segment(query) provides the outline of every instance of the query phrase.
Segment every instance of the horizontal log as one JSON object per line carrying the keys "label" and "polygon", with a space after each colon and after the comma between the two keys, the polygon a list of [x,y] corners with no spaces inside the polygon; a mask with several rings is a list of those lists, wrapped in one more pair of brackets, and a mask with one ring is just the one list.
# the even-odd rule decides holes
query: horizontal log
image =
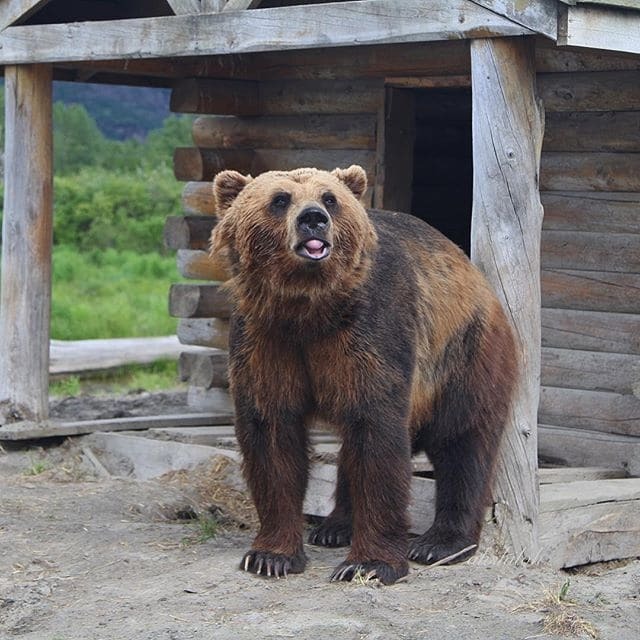
{"label": "horizontal log", "polygon": [[[384,99],[384,87],[382,79],[370,80],[294,80],[254,82],[219,80],[203,78],[195,78],[179,82],[173,90],[171,100],[172,111],[190,113],[247,116],[254,115],[276,116],[308,114],[352,114],[375,113]],[[257,96],[248,96],[248,108],[241,100],[242,95],[247,92],[246,85],[258,88]],[[231,91],[231,97],[224,92]]]}
{"label": "horizontal log", "polygon": [[221,349],[227,349],[229,336],[229,321],[217,318],[183,318],[178,321],[177,336],[181,344],[192,345]]}
{"label": "horizontal log", "polygon": [[593,351],[640,355],[640,315],[625,313],[618,313],[583,311],[570,309],[560,309],[542,308],[542,346],[547,347],[560,347],[568,349],[580,349]]}
{"label": "horizontal log", "polygon": [[546,112],[561,111],[630,111],[637,110],[640,103],[640,70],[619,71],[583,72],[555,74],[538,74],[537,80],[538,92],[544,103]]}
{"label": "horizontal log", "polygon": [[220,285],[214,284],[173,284],[170,289],[169,300],[169,312],[172,317],[185,318],[216,318],[229,319],[232,307],[228,292]]}
{"label": "horizontal log", "polygon": [[375,175],[375,152],[358,150],[267,150],[261,149],[254,151],[245,150],[180,148],[174,152],[174,174],[178,180],[191,181],[202,181],[211,180],[220,170],[233,169],[245,174],[257,175],[269,170],[290,170],[301,167],[314,167],[325,170],[332,170],[338,167],[345,167],[355,164],[361,165],[370,177]]}
{"label": "horizontal log", "polygon": [[224,262],[216,259],[215,257],[210,257],[207,251],[197,250],[182,249],[178,251],[176,256],[178,272],[185,278],[223,282],[227,281],[230,277],[229,273]]}
{"label": "horizontal log", "polygon": [[539,411],[539,423],[624,435],[637,436],[640,432],[640,399],[632,395],[543,386],[541,389]]}
{"label": "horizontal log", "polygon": [[376,149],[376,119],[374,115],[306,115],[304,116],[269,116],[253,118],[240,118],[232,116],[201,116],[194,121],[192,133],[195,145],[202,148],[239,149],[305,149],[309,148],[328,149]]}
{"label": "horizontal log", "polygon": [[164,243],[166,247],[173,250],[182,249],[197,249],[206,250],[209,248],[209,244],[211,233],[216,223],[216,218],[212,216],[203,215],[196,215],[192,216],[176,216],[168,217],[165,223],[164,230]]}
{"label": "horizontal log", "polygon": [[261,114],[259,91],[259,83],[255,81],[192,78],[179,81],[172,90],[170,101],[170,111],[180,113],[211,113],[244,116],[252,116]]}
{"label": "horizontal log", "polygon": [[541,423],[538,427],[538,441],[540,458],[556,464],[561,464],[571,466],[599,466],[611,469],[620,469],[631,475],[640,475],[640,440],[636,437],[609,434],[598,431],[552,426]]}
{"label": "horizontal log", "polygon": [[198,215],[215,215],[215,201],[211,181],[202,182],[194,181],[185,183],[182,195],[182,203],[185,213]]}
{"label": "horizontal log", "polygon": [[625,313],[640,314],[640,274],[568,270],[557,270],[543,269],[541,275],[542,307]]}
{"label": "horizontal log", "polygon": [[[578,151],[593,152],[640,152],[640,111],[621,112],[617,111],[608,111],[604,112],[548,112],[545,122],[545,134],[543,144],[543,151],[566,151],[573,152]],[[640,108],[639,102],[636,108]]]}
{"label": "horizontal log", "polygon": [[576,269],[588,271],[604,271],[640,274],[640,234],[622,234],[591,232],[546,230],[542,232],[541,253],[541,264],[543,269]]}
{"label": "horizontal log", "polygon": [[540,187],[542,191],[554,190],[559,191],[611,191],[636,192],[640,191],[640,153],[598,153],[544,152],[541,160]]}
{"label": "horizontal log", "polygon": [[228,353],[225,351],[212,351],[209,353],[192,353],[186,352],[181,355],[179,361],[179,374],[181,380],[195,386],[206,389],[217,388],[225,388],[229,386],[228,367]]}
{"label": "horizontal log", "polygon": [[638,212],[640,208],[640,193],[564,192],[547,192],[540,193],[545,212],[543,223],[543,230],[564,230],[613,233],[638,233]]}
{"label": "horizontal log", "polygon": [[536,44],[536,68],[539,73],[561,73],[595,71],[615,71],[640,70],[640,57],[630,54],[623,54],[615,52],[589,49],[568,49],[556,47],[554,43],[538,40]]}
{"label": "horizontal log", "polygon": [[467,0],[434,0],[427,5],[419,0],[404,0],[401,4],[391,0],[359,0],[318,5],[277,7],[259,10],[199,15],[195,20],[192,16],[161,17],[9,27],[0,34],[0,64],[25,64],[39,62],[51,62],[148,58],[165,58],[179,56],[209,56],[352,45],[356,33],[361,44],[384,44],[446,40],[473,37],[491,37],[529,35],[532,31]]}
{"label": "horizontal log", "polygon": [[213,412],[227,413],[232,416],[228,424],[233,424],[234,406],[229,390],[225,388],[216,388],[206,389],[193,385],[189,385],[187,393],[187,404],[190,409],[194,411]]}
{"label": "horizontal log", "polygon": [[542,347],[541,374],[541,384],[550,387],[565,387],[593,391],[613,392],[623,394],[633,394],[635,389],[640,390],[640,359],[637,355],[600,352],[563,348],[548,347]]}
{"label": "horizontal log", "polygon": [[[624,478],[629,476],[627,471],[619,468],[611,469],[594,466],[588,467],[562,467],[540,468],[538,472],[541,485],[547,484],[577,482],[620,478]],[[186,428],[191,431],[197,431],[199,428]],[[211,430],[217,427],[210,427]]]}

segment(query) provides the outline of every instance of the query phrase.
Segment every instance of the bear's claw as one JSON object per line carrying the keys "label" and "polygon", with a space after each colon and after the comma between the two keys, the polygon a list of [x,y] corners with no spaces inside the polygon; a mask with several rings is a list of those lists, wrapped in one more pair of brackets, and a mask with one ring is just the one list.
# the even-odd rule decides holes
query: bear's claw
{"label": "bear's claw", "polygon": [[304,570],[306,563],[306,556],[302,553],[295,556],[290,556],[254,550],[250,550],[243,558],[240,564],[240,569],[255,574],[278,579],[281,577],[287,577],[289,573],[300,573]]}
{"label": "bear's claw", "polygon": [[350,522],[330,521],[326,518],[325,521],[311,531],[308,538],[309,543],[317,546],[332,547],[343,547],[351,545],[351,539],[352,531]]}
{"label": "bear's claw", "polygon": [[436,563],[443,564],[453,564],[464,561],[473,555],[477,549],[477,544],[467,539],[459,537],[447,537],[437,538],[428,532],[409,542],[409,547],[408,558],[413,561],[427,565],[431,565]]}
{"label": "bear's claw", "polygon": [[394,567],[382,561],[356,562],[346,561],[337,566],[330,577],[330,582],[345,581],[352,581],[355,577],[360,577],[365,581],[373,579],[377,579],[386,586],[391,584],[408,574],[408,563],[403,563],[398,567]]}

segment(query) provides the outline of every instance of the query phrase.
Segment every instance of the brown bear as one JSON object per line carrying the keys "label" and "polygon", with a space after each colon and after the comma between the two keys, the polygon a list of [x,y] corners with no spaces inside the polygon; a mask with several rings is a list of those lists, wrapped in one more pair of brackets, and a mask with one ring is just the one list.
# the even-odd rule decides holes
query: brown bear
{"label": "brown bear", "polygon": [[[259,533],[240,564],[243,570],[275,577],[304,571],[306,558],[303,547],[303,506],[309,467],[309,425],[319,419],[334,426],[341,439],[334,510],[308,537],[312,545],[351,546],[347,559],[334,570],[331,580],[350,580],[356,575],[375,577],[387,585],[408,574],[408,559],[429,565],[478,543],[485,510],[489,503],[493,471],[517,373],[515,342],[502,307],[481,274],[458,247],[424,222],[410,215],[374,210],[367,212],[360,201],[367,184],[366,173],[358,165],[327,172],[314,169],[264,173],[255,178],[232,171],[219,172],[213,185],[219,221],[212,235],[211,254],[226,259],[232,276],[229,285],[234,304],[230,333],[230,378],[236,413],[236,432],[243,456],[244,472],[260,518]],[[434,467],[437,491],[435,521],[424,534],[409,541],[407,512],[411,477],[411,454],[425,450]],[[458,556],[456,562],[468,557],[475,549]]]}

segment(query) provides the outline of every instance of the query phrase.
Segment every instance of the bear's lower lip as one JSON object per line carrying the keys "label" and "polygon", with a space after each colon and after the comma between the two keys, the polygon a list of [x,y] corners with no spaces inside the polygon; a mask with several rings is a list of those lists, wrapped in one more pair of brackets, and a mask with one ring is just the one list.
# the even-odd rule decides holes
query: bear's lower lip
{"label": "bear's lower lip", "polygon": [[314,238],[301,242],[295,249],[297,255],[304,258],[317,261],[327,258],[329,256],[331,249],[330,245],[326,241]]}

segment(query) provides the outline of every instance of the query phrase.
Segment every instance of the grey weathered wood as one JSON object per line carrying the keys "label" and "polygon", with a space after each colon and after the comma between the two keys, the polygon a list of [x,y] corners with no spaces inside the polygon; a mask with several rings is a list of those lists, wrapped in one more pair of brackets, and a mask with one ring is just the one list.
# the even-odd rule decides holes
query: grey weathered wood
{"label": "grey weathered wood", "polygon": [[640,193],[574,192],[542,192],[541,197],[545,212],[543,227],[546,230],[597,231],[607,233],[638,233],[639,226],[638,213],[640,209]]}
{"label": "grey weathered wood", "polygon": [[202,182],[200,181],[186,182],[182,195],[182,203],[184,210],[187,214],[192,214],[215,215],[215,202],[213,194],[212,185],[211,181]]}
{"label": "grey weathered wood", "polygon": [[223,9],[223,11],[237,11],[256,8],[260,4],[261,0],[227,0]]}
{"label": "grey weathered wood", "polygon": [[253,149],[314,149],[375,149],[376,124],[374,115],[303,115],[301,116],[268,116],[253,118],[226,116],[203,116],[196,119],[193,125],[193,141],[197,147],[228,149],[238,148]]}
{"label": "grey weathered wood", "polygon": [[25,19],[48,3],[51,0],[4,0],[0,4],[0,31],[11,25]]}
{"label": "grey weathered wood", "polygon": [[252,116],[260,114],[259,83],[254,81],[236,80],[226,80],[195,78],[189,78],[179,82],[174,86],[171,94],[170,105],[171,111],[181,113],[213,113],[223,115]]}
{"label": "grey weathered wood", "polygon": [[640,99],[638,105],[639,111],[565,112],[547,112],[545,136],[543,147],[544,151],[571,151],[640,152],[640,147]]}
{"label": "grey weathered wood", "polygon": [[4,203],[0,306],[0,424],[22,420],[41,421],[48,417],[48,381],[51,284],[52,220],[52,69],[46,66],[5,67],[5,138]]}
{"label": "grey weathered wood", "polygon": [[626,11],[604,7],[567,6],[562,8],[558,25],[558,44],[562,46],[585,47],[596,49],[605,49],[640,54],[640,13],[636,11]]}
{"label": "grey weathered wood", "polygon": [[217,388],[226,388],[229,386],[228,365],[228,354],[226,351],[212,350],[208,353],[201,353],[185,352],[181,354],[179,362],[180,379],[193,385],[206,389]]}
{"label": "grey weathered wood", "polygon": [[557,47],[554,42],[538,40],[536,44],[536,69],[542,73],[565,73],[587,71],[635,70],[640,69],[640,59],[635,55],[608,51],[585,49],[565,49]]}
{"label": "grey weathered wood", "polygon": [[476,4],[482,6],[540,34],[555,40],[557,36],[557,23],[558,9],[556,0],[538,0],[534,2],[514,2],[510,0],[471,0]]}
{"label": "grey weathered wood", "polygon": [[562,348],[542,347],[542,367],[541,384],[550,387],[569,387],[573,389],[581,389],[589,391],[604,391],[625,394],[633,394],[635,389],[640,389],[640,356],[627,354],[599,352]]}
{"label": "grey weathered wood", "polygon": [[640,399],[634,395],[566,388],[542,386],[540,395],[539,418],[540,423],[585,430],[589,430],[637,437],[640,432]]}
{"label": "grey weathered wood", "polygon": [[178,271],[183,277],[192,279],[203,280],[209,280],[219,282],[223,282],[229,279],[230,275],[225,263],[214,257],[211,257],[207,251],[186,249],[184,250],[178,250],[176,258]]}
{"label": "grey weathered wood", "polygon": [[533,49],[528,42],[512,40],[475,40],[471,42],[473,115],[472,119],[474,172],[471,256],[493,285],[513,325],[521,357],[522,369],[501,450],[494,499],[494,512],[501,536],[515,557],[534,557],[537,549],[537,520],[538,501],[536,416],[539,391],[540,361],[540,283],[539,248],[543,213],[537,187],[537,179],[544,125],[543,112],[536,97]]}
{"label": "grey weathered wood", "polygon": [[184,318],[179,320],[177,332],[178,338],[182,344],[195,345],[220,349],[227,349],[229,336],[229,321],[217,318]]}
{"label": "grey weathered wood", "polygon": [[175,336],[164,336],[160,337],[104,339],[69,341],[51,340],[50,351],[49,372],[54,375],[98,371],[133,364],[146,364],[161,360],[177,360],[184,347]]}
{"label": "grey weathered wood", "polygon": [[215,284],[200,285],[192,284],[175,284],[171,286],[169,300],[169,312],[173,317],[186,318],[218,318],[229,319],[232,307],[229,293],[222,286]]}
{"label": "grey weathered wood", "polygon": [[589,271],[603,271],[625,273],[640,273],[640,234],[625,234],[594,232],[543,230],[542,235],[542,253],[541,264],[544,269],[575,269]]}
{"label": "grey weathered wood", "polygon": [[[560,468],[543,468],[539,469],[539,474],[540,484],[564,483],[582,481],[589,481],[607,479],[624,478],[629,475],[624,469],[610,469],[598,467],[562,467]],[[190,431],[197,431],[202,428],[191,428]]]}
{"label": "grey weathered wood", "polygon": [[541,496],[540,513],[555,511],[564,511],[593,504],[634,500],[640,500],[640,478],[622,478],[620,479],[600,479],[596,482],[586,480],[563,483],[555,483],[547,485],[541,490]]}
{"label": "grey weathered wood", "polygon": [[153,428],[144,434],[147,437],[156,439],[182,443],[214,446],[219,443],[220,439],[233,438],[235,435],[235,428],[231,425],[220,426],[180,427],[169,427]]}
{"label": "grey weathered wood", "polygon": [[192,147],[175,148],[173,159],[174,174],[177,180],[184,181],[210,181],[219,172],[226,169],[233,169],[245,173],[252,173],[256,154],[251,150],[225,149],[201,149]]}
{"label": "grey weathered wood", "polygon": [[221,413],[234,414],[234,409],[233,402],[228,389],[218,388],[205,389],[201,387],[190,385],[187,394],[187,404],[190,409],[194,411],[212,413],[210,412]]}
{"label": "grey weathered wood", "polygon": [[539,451],[541,458],[572,466],[599,466],[611,469],[620,469],[629,474],[634,475],[640,475],[640,442],[637,437],[611,434],[595,431],[546,425],[542,423],[539,426]]}
{"label": "grey weathered wood", "polygon": [[634,274],[572,270],[543,270],[541,274],[542,298],[543,306],[553,308],[575,309],[580,310],[605,311],[640,314],[640,274]]}
{"label": "grey weathered wood", "polygon": [[41,421],[37,423],[29,421],[20,422],[0,428],[0,440],[23,440],[53,437],[66,437],[98,432],[137,430],[143,430],[155,427],[186,426],[228,424],[233,421],[233,416],[228,413],[187,413],[183,414],[121,418],[65,422],[51,421]]}
{"label": "grey weathered wood", "polygon": [[640,192],[640,153],[613,153],[543,152],[540,176],[540,190],[575,191],[603,191]]}
{"label": "grey weathered wood", "polygon": [[632,111],[637,110],[640,99],[640,70],[538,74],[538,88],[545,105],[546,111]]}
{"label": "grey weathered wood", "polygon": [[360,0],[356,1],[304,6],[288,6],[255,11],[229,12],[191,16],[158,17],[108,21],[10,27],[0,35],[0,64],[170,57],[201,55],[220,55],[352,45],[356,33],[360,44],[384,44],[434,41],[472,37],[480,32],[484,37],[532,34],[530,30],[465,0],[435,0],[427,4],[418,0]]}
{"label": "grey weathered wood", "polygon": [[164,230],[164,242],[166,247],[173,250],[184,249],[191,249],[208,250],[211,233],[217,221],[216,218],[210,215],[195,215],[193,216],[176,216],[168,217],[165,223]]}
{"label": "grey weathered wood", "polygon": [[209,13],[207,12],[213,13],[221,11],[226,6],[226,0],[166,0],[176,15],[192,14]]}
{"label": "grey weathered wood", "polygon": [[581,349],[591,351],[640,355],[640,314],[601,312],[584,311],[572,309],[555,309],[542,307],[542,345],[546,347],[559,347],[569,349]]}

